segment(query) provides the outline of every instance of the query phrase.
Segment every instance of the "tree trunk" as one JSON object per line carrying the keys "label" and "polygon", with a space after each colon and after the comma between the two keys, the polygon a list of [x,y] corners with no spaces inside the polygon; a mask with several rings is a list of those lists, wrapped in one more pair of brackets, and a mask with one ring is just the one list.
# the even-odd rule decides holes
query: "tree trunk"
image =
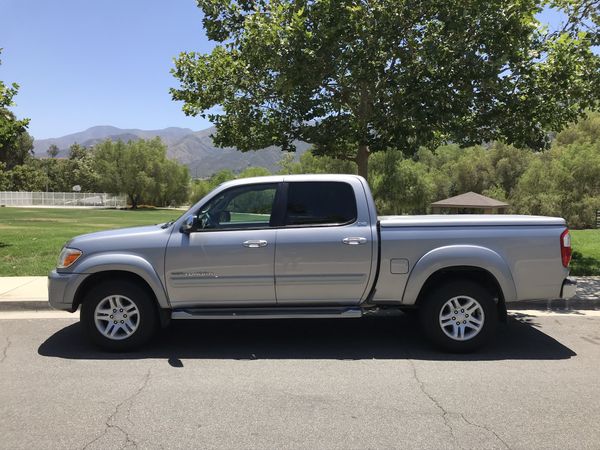
{"label": "tree trunk", "polygon": [[130,194],[129,196],[131,204],[131,208],[133,209],[137,209],[137,196]]}
{"label": "tree trunk", "polygon": [[355,160],[358,168],[358,174],[368,180],[368,160],[370,153],[368,145],[364,144],[358,144],[358,150],[357,155]]}

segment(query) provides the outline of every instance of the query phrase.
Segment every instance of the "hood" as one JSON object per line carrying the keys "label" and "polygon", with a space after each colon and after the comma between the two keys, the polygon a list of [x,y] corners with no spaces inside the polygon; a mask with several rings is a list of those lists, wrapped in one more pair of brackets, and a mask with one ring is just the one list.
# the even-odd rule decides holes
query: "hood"
{"label": "hood", "polygon": [[124,228],[97,232],[77,236],[65,244],[69,247],[78,249],[84,252],[84,255],[92,253],[107,251],[121,250],[125,252],[134,250],[160,246],[164,247],[173,226],[165,228],[160,225],[154,225]]}

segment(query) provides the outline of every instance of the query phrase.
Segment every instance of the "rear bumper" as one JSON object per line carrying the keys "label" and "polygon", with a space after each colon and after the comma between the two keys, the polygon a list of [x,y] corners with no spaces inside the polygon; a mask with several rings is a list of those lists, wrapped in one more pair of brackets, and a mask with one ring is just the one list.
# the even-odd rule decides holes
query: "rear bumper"
{"label": "rear bumper", "polygon": [[86,274],[58,273],[55,269],[48,275],[48,300],[51,307],[55,309],[73,312],[77,309],[74,305],[74,299],[77,289],[81,283],[88,275]]}
{"label": "rear bumper", "polygon": [[561,294],[560,297],[567,300],[572,298],[575,296],[577,287],[577,282],[572,278],[566,278],[563,282],[561,290]]}

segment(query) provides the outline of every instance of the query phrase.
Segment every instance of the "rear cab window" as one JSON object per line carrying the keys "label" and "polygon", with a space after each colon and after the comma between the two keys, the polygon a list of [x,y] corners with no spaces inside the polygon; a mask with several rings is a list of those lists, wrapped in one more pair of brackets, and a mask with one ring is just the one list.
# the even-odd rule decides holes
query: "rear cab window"
{"label": "rear cab window", "polygon": [[289,182],[284,221],[284,226],[315,226],[322,225],[327,226],[351,224],[357,220],[357,208],[354,190],[350,184],[343,182]]}

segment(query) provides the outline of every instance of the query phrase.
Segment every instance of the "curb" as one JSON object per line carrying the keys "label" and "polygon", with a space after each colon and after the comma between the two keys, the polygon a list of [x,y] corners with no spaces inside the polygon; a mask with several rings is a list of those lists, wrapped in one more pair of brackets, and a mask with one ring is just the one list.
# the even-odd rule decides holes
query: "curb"
{"label": "curb", "polygon": [[513,310],[517,311],[522,310],[535,310],[558,311],[591,310],[600,310],[600,298],[583,299],[581,298],[575,298],[570,300],[560,299],[538,300],[520,301],[508,304],[508,311]]}
{"label": "curb", "polygon": [[54,310],[49,304],[47,300],[0,300],[0,312],[13,311],[52,311]]}

